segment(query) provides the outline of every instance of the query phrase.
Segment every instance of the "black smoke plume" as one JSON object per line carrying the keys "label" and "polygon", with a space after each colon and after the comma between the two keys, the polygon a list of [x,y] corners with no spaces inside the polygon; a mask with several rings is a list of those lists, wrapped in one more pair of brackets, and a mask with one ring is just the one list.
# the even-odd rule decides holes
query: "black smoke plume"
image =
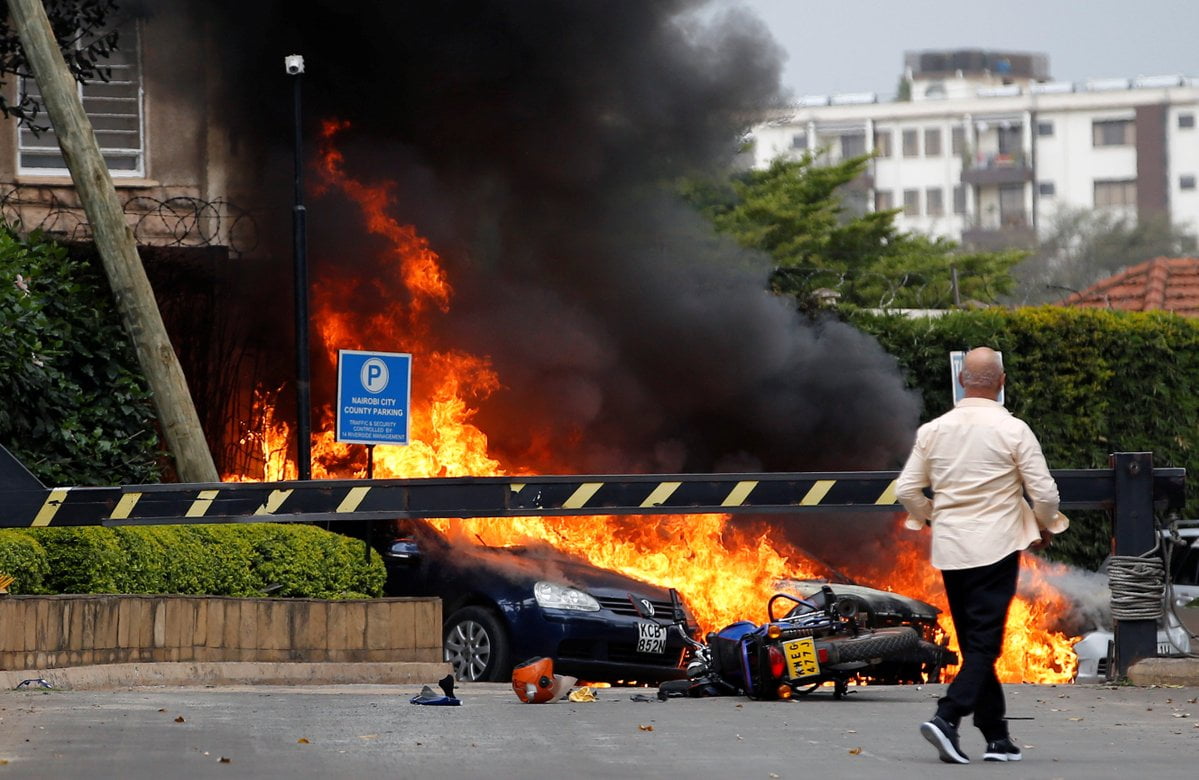
{"label": "black smoke plume", "polygon": [[[415,225],[441,257],[456,291],[450,309],[435,325],[442,341],[491,358],[504,387],[480,402],[478,424],[505,463],[568,471],[681,471],[891,467],[907,453],[919,406],[903,385],[894,361],[870,338],[833,320],[813,324],[796,315],[791,302],[767,294],[769,262],[719,239],[703,221],[668,193],[675,178],[731,163],[739,135],[769,106],[777,104],[782,53],[760,21],[744,10],[690,0],[434,0],[423,2],[220,2],[208,3],[213,57],[226,74],[220,117],[248,163],[241,172],[259,203],[276,202],[283,224],[273,255],[290,257],[285,211],[290,203],[292,83],[282,69],[285,54],[303,54],[304,134],[312,150],[318,121],[334,117],[352,123],[338,142],[350,174],[368,181],[395,181],[395,217]],[[354,210],[330,195],[310,200],[308,225],[314,286],[334,277],[387,278]],[[553,462],[530,462],[548,442]],[[314,399],[331,376],[314,376]],[[369,347],[408,352],[403,343]]]}

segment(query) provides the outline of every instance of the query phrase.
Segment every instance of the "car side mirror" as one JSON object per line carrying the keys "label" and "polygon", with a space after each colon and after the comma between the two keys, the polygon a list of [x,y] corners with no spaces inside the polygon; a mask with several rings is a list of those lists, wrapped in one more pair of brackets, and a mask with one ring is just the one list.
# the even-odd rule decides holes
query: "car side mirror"
{"label": "car side mirror", "polygon": [[422,557],[421,549],[414,539],[399,539],[393,541],[383,552],[384,560],[400,565],[411,567],[418,565]]}

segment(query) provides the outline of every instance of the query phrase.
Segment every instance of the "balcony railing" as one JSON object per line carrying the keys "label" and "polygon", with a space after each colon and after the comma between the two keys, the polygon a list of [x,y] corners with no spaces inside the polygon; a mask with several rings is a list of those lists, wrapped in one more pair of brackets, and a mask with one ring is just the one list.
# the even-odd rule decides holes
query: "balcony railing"
{"label": "balcony railing", "polygon": [[964,183],[979,185],[992,185],[1020,183],[1033,180],[1033,169],[1023,150],[1009,153],[988,153],[980,152],[964,158],[961,178]]}
{"label": "balcony railing", "polygon": [[976,249],[983,250],[990,250],[1013,247],[1032,247],[1036,241],[1036,235],[1029,214],[1025,212],[1010,212],[1001,214],[991,214],[968,218],[962,232],[962,242]]}

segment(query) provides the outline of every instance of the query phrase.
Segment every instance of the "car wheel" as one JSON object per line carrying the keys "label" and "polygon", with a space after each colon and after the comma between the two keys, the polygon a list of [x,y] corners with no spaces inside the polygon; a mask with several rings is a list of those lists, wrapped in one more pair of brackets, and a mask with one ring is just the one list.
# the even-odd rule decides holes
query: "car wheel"
{"label": "car wheel", "polygon": [[503,681],[511,672],[509,643],[506,631],[495,612],[484,607],[470,606],[457,611],[446,621],[443,638],[444,660],[451,664],[456,679],[464,681]]}

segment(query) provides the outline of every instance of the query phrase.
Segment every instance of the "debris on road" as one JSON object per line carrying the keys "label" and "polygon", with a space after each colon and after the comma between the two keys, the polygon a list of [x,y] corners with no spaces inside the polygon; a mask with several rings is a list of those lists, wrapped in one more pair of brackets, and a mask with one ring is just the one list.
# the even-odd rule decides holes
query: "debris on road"
{"label": "debris on road", "polygon": [[31,687],[35,686],[40,688],[51,689],[54,687],[50,682],[42,678],[32,678],[23,680],[13,689],[16,690],[26,687]]}
{"label": "debris on road", "polygon": [[420,694],[410,699],[410,703],[419,705],[434,706],[458,706],[462,703],[458,698],[445,695],[439,695],[428,686],[423,686]]}
{"label": "debris on road", "polygon": [[461,702],[454,694],[454,676],[447,675],[438,681],[438,685],[442,689],[443,695],[439,696],[427,685],[423,686],[420,694],[409,701],[413,704],[432,706],[460,706]]}
{"label": "debris on road", "polygon": [[568,697],[571,702],[593,702],[597,701],[597,697],[593,688],[585,686],[571,692]]}

